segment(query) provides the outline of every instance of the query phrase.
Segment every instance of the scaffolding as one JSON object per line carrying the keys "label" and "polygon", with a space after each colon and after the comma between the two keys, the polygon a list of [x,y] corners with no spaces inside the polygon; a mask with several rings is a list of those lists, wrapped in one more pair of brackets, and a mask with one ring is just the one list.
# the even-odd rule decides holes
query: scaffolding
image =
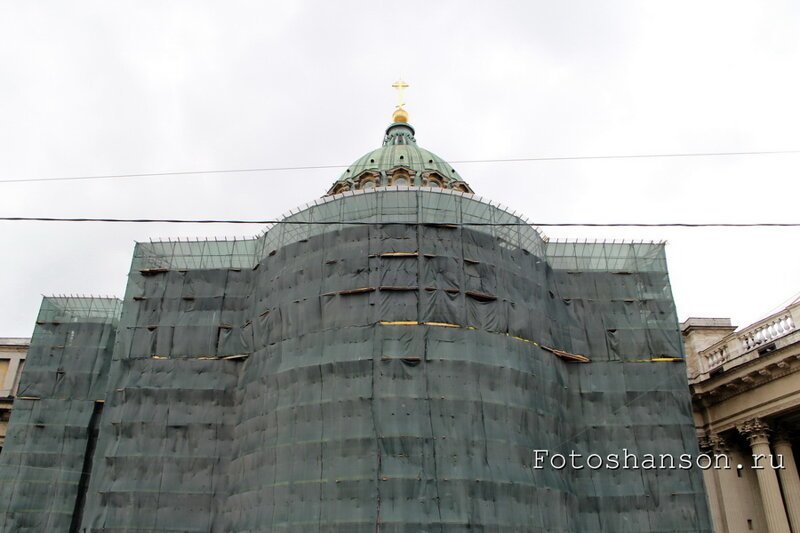
{"label": "scaffolding", "polygon": [[[6,530],[145,531],[460,531],[470,528],[498,531],[711,531],[701,474],[698,470],[534,469],[535,450],[570,453],[698,454],[680,339],[662,243],[550,242],[521,217],[472,195],[431,189],[383,188],[326,197],[294,213],[252,240],[139,242],[136,247],[124,302],[58,304],[45,299],[21,386],[30,397],[10,421],[8,446],[0,457],[0,526]],[[72,353],[52,356],[72,333]],[[34,438],[39,429],[50,438]]]}

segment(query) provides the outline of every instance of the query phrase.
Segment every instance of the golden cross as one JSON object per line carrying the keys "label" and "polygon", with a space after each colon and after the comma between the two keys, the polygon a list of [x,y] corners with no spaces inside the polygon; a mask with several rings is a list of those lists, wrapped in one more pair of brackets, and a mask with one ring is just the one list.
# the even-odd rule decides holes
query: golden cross
{"label": "golden cross", "polygon": [[398,103],[397,108],[401,108],[405,105],[404,94],[404,90],[410,86],[402,80],[398,80],[391,86],[396,89],[397,89],[398,93]]}

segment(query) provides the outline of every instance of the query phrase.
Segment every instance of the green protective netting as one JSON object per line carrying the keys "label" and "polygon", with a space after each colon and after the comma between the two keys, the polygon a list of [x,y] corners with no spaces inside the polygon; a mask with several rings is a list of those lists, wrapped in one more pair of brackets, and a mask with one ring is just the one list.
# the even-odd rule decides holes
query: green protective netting
{"label": "green protective netting", "polygon": [[92,451],[102,404],[107,392],[107,379],[118,319],[123,302],[110,298],[47,297],[43,300],[15,400],[5,446],[0,457],[0,528],[4,531],[68,531],[79,513],[91,465],[86,459],[87,450]]}
{"label": "green protective netting", "polygon": [[[711,531],[701,474],[698,470],[534,469],[534,450],[568,453],[698,454],[681,346],[662,243],[550,243],[526,225],[486,226],[479,222],[522,222],[513,214],[468,195],[415,190],[381,190],[333,197],[288,216],[287,221],[332,221],[330,225],[277,224],[255,240],[144,243],[137,246],[119,322],[109,320],[104,343],[86,337],[94,366],[63,358],[56,366],[47,355],[60,341],[38,323],[24,377],[39,397],[11,416],[8,445],[0,457],[0,476],[18,489],[6,489],[0,524],[7,530],[36,531],[49,524],[68,524],[80,531],[527,531],[570,532]],[[35,457],[46,482],[70,472],[67,489],[54,494],[53,483],[26,485],[19,457]],[[78,378],[67,387],[57,374],[74,366],[93,369],[88,385]],[[61,437],[37,440],[34,409],[47,414],[43,428]],[[57,421],[71,417],[74,430],[61,431]],[[91,394],[70,396],[72,385]]]}
{"label": "green protective netting", "polygon": [[320,198],[302,210],[291,213],[256,239],[228,240],[172,240],[138,244],[134,255],[134,269],[179,269],[251,268],[281,247],[321,234],[351,226],[346,222],[365,223],[399,223],[403,222],[429,224],[499,224],[495,226],[472,226],[475,230],[495,236],[508,247],[525,249],[540,256],[544,255],[545,242],[537,229],[529,225],[501,226],[505,223],[524,224],[524,219],[499,207],[474,196],[447,189],[400,190],[370,192],[356,191]]}

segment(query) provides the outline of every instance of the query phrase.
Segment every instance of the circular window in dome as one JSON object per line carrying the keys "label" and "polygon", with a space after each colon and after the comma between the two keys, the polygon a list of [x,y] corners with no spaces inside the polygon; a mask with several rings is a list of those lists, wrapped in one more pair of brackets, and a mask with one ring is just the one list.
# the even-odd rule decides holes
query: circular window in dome
{"label": "circular window in dome", "polygon": [[364,181],[361,185],[361,189],[373,189],[375,186],[375,182],[371,180],[366,180],[368,181]]}
{"label": "circular window in dome", "polygon": [[393,181],[393,185],[402,186],[408,186],[409,184],[409,180],[405,177],[398,177]]}

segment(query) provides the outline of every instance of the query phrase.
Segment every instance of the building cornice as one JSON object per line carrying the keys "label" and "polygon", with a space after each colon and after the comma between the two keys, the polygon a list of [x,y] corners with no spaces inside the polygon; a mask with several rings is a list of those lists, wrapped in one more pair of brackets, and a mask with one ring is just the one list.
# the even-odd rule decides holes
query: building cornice
{"label": "building cornice", "polygon": [[795,343],[742,364],[728,371],[712,377],[704,381],[691,384],[690,388],[692,392],[693,401],[707,407],[724,401],[732,397],[757,388],[786,376],[800,371],[800,344]]}

